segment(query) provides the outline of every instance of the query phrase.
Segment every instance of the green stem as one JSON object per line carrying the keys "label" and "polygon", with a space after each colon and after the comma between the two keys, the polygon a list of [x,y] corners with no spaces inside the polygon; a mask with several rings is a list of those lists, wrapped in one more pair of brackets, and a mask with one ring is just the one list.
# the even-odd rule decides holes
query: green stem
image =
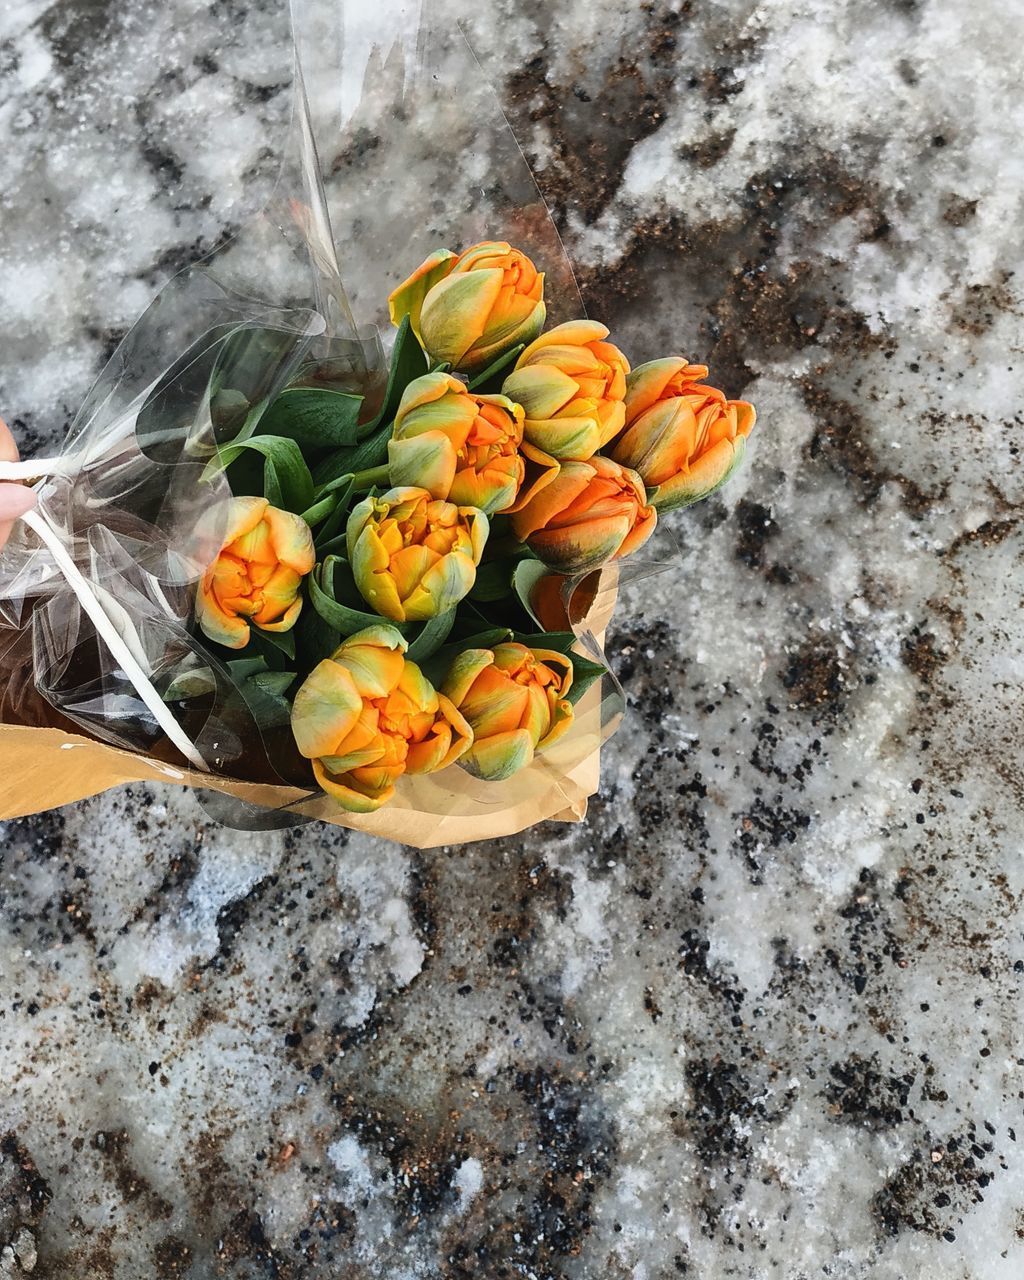
{"label": "green stem", "polygon": [[367,491],[378,486],[390,486],[390,475],[388,463],[384,465],[356,472],[353,479],[353,486],[355,491]]}

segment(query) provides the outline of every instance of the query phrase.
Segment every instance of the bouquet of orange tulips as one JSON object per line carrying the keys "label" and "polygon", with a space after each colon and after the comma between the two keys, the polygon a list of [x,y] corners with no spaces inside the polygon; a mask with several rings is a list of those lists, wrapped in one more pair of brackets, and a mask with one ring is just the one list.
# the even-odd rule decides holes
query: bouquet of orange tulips
{"label": "bouquet of orange tulips", "polygon": [[[527,256],[507,243],[489,241],[456,253],[438,250],[390,295],[390,313],[397,330],[388,385],[379,404],[319,382],[316,366],[301,370],[256,423],[220,447],[207,472],[226,471],[233,496],[210,516],[223,522],[222,546],[197,586],[194,620],[214,653],[238,681],[257,687],[270,716],[284,717],[317,785],[346,811],[369,814],[390,802],[402,777],[457,767],[499,787],[573,729],[575,704],[604,668],[580,649],[564,604],[582,578],[637,551],[650,538],[660,514],[696,502],[721,485],[741,461],[755,410],[706,384],[707,369],[673,356],[632,369],[603,324],[584,319],[545,328],[544,278]],[[173,687],[174,697],[203,693],[202,679]]]}
{"label": "bouquet of orange tulips", "polygon": [[[579,819],[598,784],[599,751],[625,705],[600,643],[623,579],[667,563],[657,521],[713,492],[741,462],[755,411],[707,384],[707,368],[674,355],[633,368],[602,323],[586,319],[570,263],[492,88],[446,10],[330,0],[291,0],[295,62],[292,125],[273,192],[253,207],[238,236],[168,283],[105,366],[56,457],[19,460],[12,436],[0,427],[0,818],[42,810],[130,780],[171,780],[196,788],[209,811],[231,825],[265,827],[316,818],[424,846],[507,835],[548,818]],[[388,297],[392,343],[381,342],[385,288],[427,256]],[[513,229],[521,245],[483,239],[489,226]],[[433,249],[431,225],[467,247]]]}

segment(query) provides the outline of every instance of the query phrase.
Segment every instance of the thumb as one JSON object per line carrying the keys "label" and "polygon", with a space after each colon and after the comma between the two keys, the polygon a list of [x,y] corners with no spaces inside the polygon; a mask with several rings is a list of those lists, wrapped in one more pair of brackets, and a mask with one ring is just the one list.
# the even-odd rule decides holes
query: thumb
{"label": "thumb", "polygon": [[0,462],[16,462],[19,458],[19,453],[12,434],[4,421],[0,417]]}
{"label": "thumb", "polygon": [[7,541],[14,522],[36,506],[36,496],[33,491],[24,486],[15,484],[0,484],[0,549]]}

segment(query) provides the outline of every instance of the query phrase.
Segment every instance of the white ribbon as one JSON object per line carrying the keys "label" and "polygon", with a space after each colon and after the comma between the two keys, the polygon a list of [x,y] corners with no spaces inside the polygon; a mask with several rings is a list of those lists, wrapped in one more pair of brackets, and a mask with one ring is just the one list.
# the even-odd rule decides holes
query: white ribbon
{"label": "white ribbon", "polygon": [[[97,634],[167,737],[194,767],[205,772],[209,767],[194,744],[183,731],[116,625],[62,543],[60,533],[40,506],[20,517],[36,535],[51,554],[56,565],[95,627]],[[38,480],[48,476],[74,474],[78,469],[68,457],[60,457],[53,459],[31,459],[21,462],[0,462],[0,481]]]}

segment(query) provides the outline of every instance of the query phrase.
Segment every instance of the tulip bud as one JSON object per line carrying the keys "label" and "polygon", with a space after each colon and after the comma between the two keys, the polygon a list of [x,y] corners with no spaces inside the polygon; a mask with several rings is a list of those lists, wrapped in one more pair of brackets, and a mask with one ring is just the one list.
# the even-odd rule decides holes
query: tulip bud
{"label": "tulip bud", "polygon": [[314,773],[323,790],[348,811],[367,813],[377,810],[393,796],[396,780],[404,773],[431,773],[455,761],[471,745],[472,733],[466,721],[446,696],[437,693],[415,664],[405,659],[406,642],[394,628],[381,623],[353,635],[314,669],[295,695],[291,717],[293,735],[300,753],[312,761]]}
{"label": "tulip bud", "polygon": [[402,397],[389,446],[390,479],[395,486],[415,485],[428,490],[436,499],[447,499],[459,506],[473,506],[489,515],[510,509],[519,497],[525,482],[531,492],[552,476],[558,464],[522,441],[522,409],[504,396],[471,394],[462,381],[447,374],[431,373],[411,381]]}
{"label": "tulip bud", "polygon": [[743,460],[746,440],[757,418],[753,406],[743,401],[729,401],[719,389],[702,384],[708,373],[706,366],[690,365],[680,357],[652,361],[637,368],[628,380],[625,429],[612,445],[610,456],[639,473],[648,489],[650,503],[660,512],[685,507],[707,496],[727,480]]}
{"label": "tulip bud", "polygon": [[407,314],[415,334],[432,359],[468,373],[483,370],[505,352],[530,341],[542,330],[546,312],[543,300],[543,274],[537,272],[529,258],[505,242],[483,242],[456,256],[444,249],[435,253],[389,296],[389,311],[395,325]]}
{"label": "tulip bud", "polygon": [[573,708],[566,697],[572,683],[573,669],[570,657],[551,651],[530,649],[519,643],[506,643],[493,649],[467,649],[455,659],[441,688],[473,730],[473,743],[459,761],[472,774],[491,781],[503,780],[532,762],[535,752],[544,750],[562,736],[573,723]]}
{"label": "tulip bud", "polygon": [[636,473],[599,454],[584,462],[564,462],[556,478],[511,517],[515,536],[528,544],[532,552],[547,566],[564,575],[574,575],[594,570],[612,558],[621,558],[637,550],[652,535],[658,515],[648,504],[643,484]]}
{"label": "tulip bud", "polygon": [[455,606],[473,588],[488,532],[488,519],[479,509],[436,499],[424,488],[400,487],[365,499],[352,510],[347,527],[348,555],[356,584],[364,598],[378,614],[398,622],[427,620]]}
{"label": "tulip bud", "polygon": [[308,525],[298,515],[272,507],[264,497],[237,497],[228,502],[222,549],[199,583],[195,610],[201,630],[212,640],[231,649],[243,649],[250,640],[250,623],[264,631],[279,633],[292,629],[302,608],[301,581],[314,567],[315,555],[312,535]]}
{"label": "tulip bud", "polygon": [[594,321],[573,321],[556,326],[539,337],[522,352],[502,389],[504,394],[522,406],[525,412],[524,436],[526,440],[556,459],[586,461],[621,430],[625,417],[624,397],[629,364],[622,352],[607,340],[609,329]]}

